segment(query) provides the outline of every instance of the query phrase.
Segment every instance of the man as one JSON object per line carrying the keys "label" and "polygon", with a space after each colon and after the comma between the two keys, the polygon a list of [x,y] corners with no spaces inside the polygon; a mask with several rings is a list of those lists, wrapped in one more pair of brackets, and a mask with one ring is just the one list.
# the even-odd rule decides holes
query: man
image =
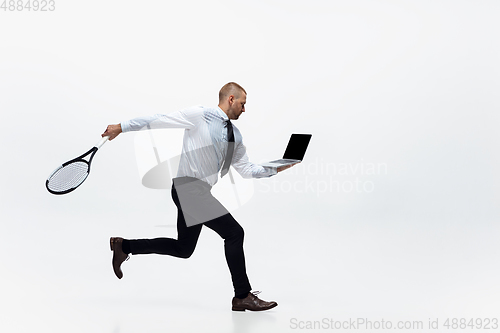
{"label": "man", "polygon": [[245,110],[246,92],[240,85],[230,82],[222,87],[219,93],[219,103],[217,108],[195,107],[168,114],[137,118],[114,125],[109,125],[102,136],[109,136],[111,141],[122,132],[136,131],[145,127],[150,128],[185,128],[183,142],[183,147],[177,177],[173,179],[172,198],[178,209],[177,228],[178,240],[166,238],[127,240],[119,237],[111,237],[110,244],[113,255],[112,265],[117,278],[122,279],[121,264],[132,254],[161,254],[184,258],[189,258],[194,250],[203,225],[218,233],[224,240],[225,256],[231,274],[235,295],[232,301],[232,311],[256,311],[267,310],[277,306],[277,302],[267,302],[260,299],[253,293],[246,272],[243,246],[244,230],[232,216],[210,193],[210,189],[218,180],[219,170],[222,178],[228,171],[231,164],[244,178],[254,178],[269,177],[290,167],[268,168],[251,163],[248,158],[241,134],[230,120],[237,120]]}

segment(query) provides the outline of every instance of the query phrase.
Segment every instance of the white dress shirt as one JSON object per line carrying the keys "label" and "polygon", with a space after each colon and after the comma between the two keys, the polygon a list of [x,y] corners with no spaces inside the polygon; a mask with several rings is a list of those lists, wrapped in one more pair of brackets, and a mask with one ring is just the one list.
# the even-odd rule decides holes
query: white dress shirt
{"label": "white dress shirt", "polygon": [[[135,118],[121,123],[122,132],[136,131],[143,129],[149,125],[150,129],[165,128],[184,128],[183,147],[178,170],[177,177],[193,177],[201,180],[212,186],[218,182],[218,174],[222,167],[226,156],[228,141],[226,123],[229,119],[224,111],[218,107],[214,108],[196,106],[168,114],[157,114],[153,116]],[[246,149],[243,143],[241,134],[237,127],[232,122],[235,142],[233,155],[231,164],[243,178],[254,178],[269,177],[277,173],[276,168],[264,167],[250,162],[246,153]]]}

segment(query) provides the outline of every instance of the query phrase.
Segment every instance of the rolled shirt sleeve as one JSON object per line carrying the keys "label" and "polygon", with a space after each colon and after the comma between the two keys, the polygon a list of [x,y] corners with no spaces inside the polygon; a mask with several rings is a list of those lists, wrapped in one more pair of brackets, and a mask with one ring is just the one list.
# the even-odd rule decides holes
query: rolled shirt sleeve
{"label": "rolled shirt sleeve", "polygon": [[235,146],[235,150],[234,155],[232,161],[232,165],[240,175],[244,178],[260,178],[269,177],[277,174],[277,168],[273,167],[266,167],[250,162],[248,156],[246,152],[246,148],[242,141]]}

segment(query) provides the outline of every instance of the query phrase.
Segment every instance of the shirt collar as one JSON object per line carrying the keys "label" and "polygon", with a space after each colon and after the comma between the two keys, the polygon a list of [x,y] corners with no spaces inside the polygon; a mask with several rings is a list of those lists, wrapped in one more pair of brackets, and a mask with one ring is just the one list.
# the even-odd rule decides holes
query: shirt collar
{"label": "shirt collar", "polygon": [[223,119],[224,121],[228,121],[229,119],[226,113],[218,106],[217,106],[216,110],[217,109],[219,114]]}

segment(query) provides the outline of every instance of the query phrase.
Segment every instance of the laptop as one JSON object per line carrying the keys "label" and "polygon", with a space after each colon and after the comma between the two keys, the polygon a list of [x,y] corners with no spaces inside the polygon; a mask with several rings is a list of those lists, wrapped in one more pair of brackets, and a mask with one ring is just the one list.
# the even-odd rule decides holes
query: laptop
{"label": "laptop", "polygon": [[306,151],[309,143],[312,136],[311,134],[292,134],[289,141],[286,149],[282,159],[280,159],[261,164],[262,166],[269,167],[279,167],[288,165],[296,163],[302,161]]}

